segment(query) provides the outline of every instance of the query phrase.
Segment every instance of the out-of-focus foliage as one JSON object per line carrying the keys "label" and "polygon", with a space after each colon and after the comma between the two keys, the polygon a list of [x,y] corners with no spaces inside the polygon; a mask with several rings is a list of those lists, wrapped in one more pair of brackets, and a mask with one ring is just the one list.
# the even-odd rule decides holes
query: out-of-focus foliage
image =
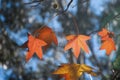
{"label": "out-of-focus foliage", "polygon": [[[90,34],[88,33],[95,31],[93,30],[99,29],[103,27],[107,24],[107,26],[105,26],[114,32],[115,32],[115,38],[116,46],[119,47],[120,41],[120,35],[119,37],[120,31],[120,22],[119,18],[120,6],[119,7],[120,1],[116,0],[110,3],[106,4],[108,7],[103,11],[103,15],[99,16],[95,15],[90,9],[90,5],[92,0],[76,0],[76,4],[72,3],[69,8],[65,13],[62,13],[61,12],[66,9],[68,1],[69,0],[0,0],[0,51],[0,68],[7,72],[8,70],[9,74],[9,75],[3,73],[6,77],[6,78],[2,80],[46,80],[50,79],[55,80],[59,80],[59,78],[55,76],[54,77],[51,73],[56,67],[59,63],[61,63],[64,58],[60,59],[62,55],[66,57],[65,61],[66,60],[67,60],[71,62],[76,62],[80,63],[85,62],[86,57],[83,53],[83,52],[79,55],[82,57],[78,57],[78,58],[77,62],[72,56],[71,58],[72,53],[68,53],[71,55],[64,54],[64,52],[61,48],[61,45],[63,48],[65,42],[61,38],[62,38],[66,35],[72,33],[76,34],[76,30],[74,26],[75,26],[74,19],[76,20],[76,23],[79,27],[79,33]],[[44,59],[43,61],[38,61],[37,57],[33,57],[33,58],[29,63],[25,64],[25,52],[20,47],[21,44],[25,42],[27,34],[27,32],[31,32],[31,33],[35,30],[39,28],[43,25],[45,25],[53,22],[51,21],[55,19],[57,23],[58,22],[59,22],[62,28],[62,30],[58,29],[57,30],[58,26],[52,28],[53,30],[58,31],[57,34],[57,38],[59,38],[59,40],[60,44],[56,48],[53,46],[46,50],[45,54]],[[89,59],[93,64],[93,66],[97,66],[97,68],[101,71],[100,75],[100,79],[109,80],[110,80],[111,69],[112,67],[109,59],[104,57],[100,58],[101,60],[102,61],[98,61],[99,57],[97,60],[96,57],[93,53],[92,55]],[[114,63],[113,64],[115,69],[118,69],[119,58],[118,51],[116,54],[118,55]],[[93,20],[97,20],[99,22],[98,27],[100,24],[100,28],[96,28],[96,25]],[[91,52],[95,47],[91,45],[94,43],[89,42],[91,47],[90,46]],[[37,69],[31,66],[34,63],[37,67]],[[57,17],[53,17],[56,13],[60,13]],[[76,8],[76,11],[70,11],[75,8]],[[118,15],[117,18],[114,18],[115,15]],[[54,22],[52,25],[56,25]],[[61,32],[63,29],[63,33]],[[47,53],[51,52],[51,54]],[[9,72],[11,69],[11,73]],[[31,62],[34,61],[33,63]]]}
{"label": "out-of-focus foliage", "polygon": [[117,52],[117,56],[113,63],[112,62],[113,66],[113,73],[111,78],[117,80],[119,80],[120,78],[120,47],[119,47]]}
{"label": "out-of-focus foliage", "polygon": [[[0,12],[1,16],[1,26],[2,28],[9,27],[11,30],[16,31],[18,30],[18,27],[19,29],[24,27],[25,26],[23,25],[27,23],[26,12],[29,10],[27,10],[22,2],[22,0],[21,1],[13,0],[2,0],[1,3],[1,11],[0,9],[1,13]],[[6,27],[3,27],[4,26]]]}
{"label": "out-of-focus foliage", "polygon": [[120,70],[120,48],[119,49],[118,47],[117,56],[114,62],[113,63],[113,68],[116,70]]}
{"label": "out-of-focus foliage", "polygon": [[118,1],[116,2],[119,2],[115,4],[117,5],[112,5],[112,3],[109,9],[105,11],[105,14],[103,16],[105,17],[102,17],[101,22],[101,27],[105,27],[106,26],[110,23],[113,23],[115,21],[119,21],[116,19],[120,18],[120,7],[118,3],[120,2]]}

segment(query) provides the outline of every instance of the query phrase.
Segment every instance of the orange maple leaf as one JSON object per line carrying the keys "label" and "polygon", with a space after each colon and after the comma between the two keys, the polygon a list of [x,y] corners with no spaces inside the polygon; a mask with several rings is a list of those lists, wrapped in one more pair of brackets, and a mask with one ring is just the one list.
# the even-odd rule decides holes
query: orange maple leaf
{"label": "orange maple leaf", "polygon": [[114,34],[113,32],[109,32],[107,29],[103,28],[102,30],[98,32],[98,34],[101,38],[101,40],[108,40],[106,39],[111,38],[115,35]]}
{"label": "orange maple leaf", "polygon": [[86,73],[93,75],[94,76],[98,75],[94,72],[93,73],[93,68],[84,64],[62,64],[57,70],[52,73],[58,75],[59,75],[63,78],[65,78],[65,80],[78,80],[81,75],[82,77],[83,72],[88,72]]}
{"label": "orange maple leaf", "polygon": [[[42,46],[44,46],[48,44],[42,40],[36,38],[29,34],[28,35],[28,39],[27,43],[28,51],[26,55],[26,61],[28,62],[31,57],[32,57],[35,52],[36,54],[41,60],[42,56]],[[25,44],[26,44],[26,43],[25,42]]]}
{"label": "orange maple leaf", "polygon": [[101,37],[102,44],[100,48],[100,50],[106,49],[104,50],[106,50],[106,54],[109,55],[111,55],[109,54],[113,51],[111,50],[116,50],[116,47],[113,39],[114,33],[107,30],[108,29],[103,28],[99,33],[98,31],[98,35]]}
{"label": "orange maple leaf", "polygon": [[113,39],[109,38],[107,40],[103,41],[101,46],[100,49],[101,50],[105,49],[106,50],[106,54],[109,55],[111,55],[109,54],[113,51],[111,50],[116,50],[116,47],[114,42]]}
{"label": "orange maple leaf", "polygon": [[45,50],[50,46],[52,42],[56,44],[57,46],[58,44],[57,38],[55,34],[52,30],[52,29],[47,26],[44,26],[34,32],[35,37],[46,42],[48,44],[45,46],[44,47]]}
{"label": "orange maple leaf", "polygon": [[87,53],[89,53],[89,49],[86,43],[86,41],[90,39],[90,37],[89,36],[79,35],[75,36],[77,35],[70,35],[65,38],[69,41],[66,45],[64,49],[65,50],[67,50],[71,48],[73,49],[73,52],[76,58],[78,58],[78,57],[80,53],[80,48],[81,48]]}

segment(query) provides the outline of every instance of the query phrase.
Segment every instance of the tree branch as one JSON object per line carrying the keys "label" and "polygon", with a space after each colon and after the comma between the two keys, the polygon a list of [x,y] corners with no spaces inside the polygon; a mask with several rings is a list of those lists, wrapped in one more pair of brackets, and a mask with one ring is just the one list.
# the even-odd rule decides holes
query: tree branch
{"label": "tree branch", "polygon": [[94,51],[92,47],[91,43],[89,43],[89,47],[91,51],[92,55],[92,56],[96,62],[96,64],[99,68],[99,72],[103,78],[104,77],[105,77],[103,73],[101,72],[103,72],[102,67],[95,55]]}
{"label": "tree branch", "polygon": [[102,25],[105,26],[106,26],[108,22],[109,23],[111,23],[109,22],[113,20],[117,17],[120,16],[120,13],[118,13],[118,14],[112,17],[112,19],[109,19],[106,24]]}
{"label": "tree branch", "polygon": [[37,4],[32,6],[32,7],[36,7],[43,1],[45,0],[34,0],[36,1],[27,2],[29,3],[24,3],[24,5],[27,5],[36,3]]}
{"label": "tree branch", "polygon": [[96,30],[94,31],[93,31],[87,34],[87,35],[91,36],[89,35],[94,34],[100,31],[101,30]]}
{"label": "tree branch", "polygon": [[39,1],[30,1],[32,2],[24,3],[25,5],[28,4],[39,3],[41,2]]}
{"label": "tree branch", "polygon": [[70,0],[70,1],[67,6],[67,8],[63,11],[66,12],[69,8],[69,7],[73,1],[74,0]]}

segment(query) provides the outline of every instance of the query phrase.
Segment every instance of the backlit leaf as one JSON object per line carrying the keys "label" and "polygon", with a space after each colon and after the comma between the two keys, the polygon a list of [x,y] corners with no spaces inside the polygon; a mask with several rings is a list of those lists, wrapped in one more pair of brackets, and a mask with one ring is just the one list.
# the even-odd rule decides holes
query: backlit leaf
{"label": "backlit leaf", "polygon": [[105,40],[109,37],[108,34],[109,31],[107,29],[103,28],[99,33],[98,31],[98,35],[103,39],[100,40]]}
{"label": "backlit leaf", "polygon": [[[42,40],[36,38],[29,34],[28,35],[28,39],[27,43],[28,51],[26,55],[26,61],[28,62],[31,57],[32,57],[35,52],[37,56],[41,59],[42,59],[42,46],[44,46],[48,44]],[[25,44],[26,44],[26,43],[25,42]]]}
{"label": "backlit leaf", "polygon": [[98,34],[101,38],[102,46],[101,44],[100,50],[104,50],[105,49],[106,50],[106,54],[109,55],[110,55],[110,53],[114,50],[116,50],[116,47],[113,39],[114,33],[113,32],[109,32],[107,29],[103,28],[99,33],[98,31]]}
{"label": "backlit leaf", "polygon": [[87,43],[86,45],[86,41],[90,39],[90,37],[89,36],[79,35],[75,36],[77,35],[70,35],[65,38],[69,41],[66,45],[64,49],[65,50],[67,50],[71,48],[73,49],[73,52],[76,58],[78,58],[78,57],[80,53],[80,49],[82,49],[87,53],[89,53],[89,49]]}
{"label": "backlit leaf", "polygon": [[65,80],[78,80],[79,78],[83,73],[84,72],[85,72],[94,76],[98,76],[97,75],[94,71],[93,73],[93,68],[84,64],[62,64],[57,70],[52,73],[55,74],[60,75],[60,76],[65,78]]}
{"label": "backlit leaf", "polygon": [[116,47],[114,42],[113,39],[110,38],[108,39],[103,42],[102,43],[101,48],[100,46],[100,50],[104,50],[105,49],[106,50],[106,54],[109,55],[110,55],[110,53],[114,50],[116,50]]}
{"label": "backlit leaf", "polygon": [[101,40],[108,40],[106,39],[111,38],[115,35],[114,34],[113,32],[109,32],[107,29],[103,28],[99,33],[98,31],[98,34],[101,38]]}

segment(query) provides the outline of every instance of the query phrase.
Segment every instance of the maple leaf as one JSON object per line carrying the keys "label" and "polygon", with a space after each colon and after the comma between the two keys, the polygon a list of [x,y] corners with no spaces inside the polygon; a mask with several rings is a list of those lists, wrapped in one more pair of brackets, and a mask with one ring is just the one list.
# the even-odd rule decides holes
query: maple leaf
{"label": "maple leaf", "polygon": [[75,36],[77,35],[70,35],[65,38],[69,41],[66,45],[64,49],[65,50],[67,50],[71,48],[73,49],[73,52],[76,58],[78,58],[78,57],[80,53],[80,48],[81,48],[87,53],[89,53],[89,51],[88,47],[86,43],[86,41],[90,39],[90,37],[89,36],[79,35]]}
{"label": "maple leaf", "polygon": [[[32,57],[35,52],[36,54],[41,60],[42,56],[42,46],[44,46],[48,44],[42,40],[36,38],[29,34],[28,35],[28,39],[27,43],[28,51],[26,55],[26,61],[28,62],[31,57]],[[26,43],[25,42],[25,44],[26,44]]]}
{"label": "maple leaf", "polygon": [[102,30],[98,32],[98,34],[101,38],[101,40],[108,40],[106,39],[111,38],[115,35],[114,34],[113,32],[109,32],[107,29],[103,28]]}
{"label": "maple leaf", "polygon": [[107,40],[103,41],[101,46],[100,49],[101,50],[105,49],[106,50],[106,54],[109,55],[111,55],[109,54],[113,51],[111,50],[116,50],[116,47],[114,42],[113,39],[109,38]]}
{"label": "maple leaf", "polygon": [[52,29],[47,26],[44,26],[34,32],[35,37],[46,42],[48,44],[45,46],[44,47],[45,50],[50,46],[52,42],[57,45],[58,45],[58,43],[57,38],[55,34],[52,30]]}
{"label": "maple leaf", "polygon": [[108,29],[103,28],[99,33],[98,31],[98,34],[101,38],[102,44],[100,48],[100,50],[104,50],[105,48],[106,52],[106,55],[111,55],[109,54],[113,51],[111,50],[116,50],[116,47],[113,39],[114,33],[107,30]]}
{"label": "maple leaf", "polygon": [[94,71],[93,73],[93,68],[84,64],[62,64],[57,70],[52,73],[55,74],[60,75],[60,76],[65,78],[65,80],[78,80],[79,78],[83,73],[84,72],[88,72],[86,73],[90,74],[94,76],[98,76],[97,75]]}

